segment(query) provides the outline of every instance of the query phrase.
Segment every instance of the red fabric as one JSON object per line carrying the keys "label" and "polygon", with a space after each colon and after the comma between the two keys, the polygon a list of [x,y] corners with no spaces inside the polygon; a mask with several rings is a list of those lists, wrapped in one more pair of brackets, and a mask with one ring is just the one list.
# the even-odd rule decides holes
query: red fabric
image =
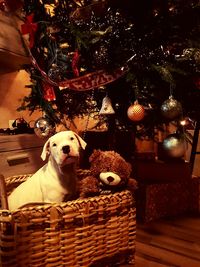
{"label": "red fabric", "polygon": [[26,23],[25,23],[21,25],[21,30],[22,34],[28,34],[29,32],[30,37],[30,41],[29,45],[31,49],[34,45],[35,34],[38,28],[38,24],[37,23],[33,23],[34,14],[32,14],[26,17]]}

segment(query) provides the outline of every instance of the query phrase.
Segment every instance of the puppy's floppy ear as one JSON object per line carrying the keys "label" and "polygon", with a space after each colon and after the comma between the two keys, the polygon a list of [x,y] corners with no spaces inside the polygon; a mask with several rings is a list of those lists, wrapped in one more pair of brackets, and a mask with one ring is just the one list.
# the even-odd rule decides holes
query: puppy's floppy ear
{"label": "puppy's floppy ear", "polygon": [[48,139],[44,145],[43,148],[41,156],[42,160],[45,161],[47,156],[50,152],[49,149],[50,143],[50,139]]}
{"label": "puppy's floppy ear", "polygon": [[85,148],[87,144],[78,134],[74,133],[74,134],[78,141],[81,148],[84,149],[85,149]]}

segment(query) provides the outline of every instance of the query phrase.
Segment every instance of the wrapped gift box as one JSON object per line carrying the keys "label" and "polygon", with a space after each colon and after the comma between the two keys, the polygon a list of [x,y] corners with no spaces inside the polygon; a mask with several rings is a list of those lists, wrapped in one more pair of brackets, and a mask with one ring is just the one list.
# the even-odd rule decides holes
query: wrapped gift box
{"label": "wrapped gift box", "polygon": [[171,162],[155,161],[146,161],[138,160],[134,162],[133,161],[132,167],[133,165],[133,176],[139,181],[137,182],[146,183],[157,183],[180,182],[184,180],[189,180],[191,179],[191,175],[190,166],[188,162],[180,161]]}
{"label": "wrapped gift box", "polygon": [[[158,219],[163,217],[174,216],[182,214],[191,210],[191,191],[192,179],[171,183],[165,183],[159,184],[161,183],[148,184],[140,183],[137,192],[136,202],[137,204],[137,217],[140,221],[147,222]],[[196,192],[193,198],[193,206],[197,199]]]}

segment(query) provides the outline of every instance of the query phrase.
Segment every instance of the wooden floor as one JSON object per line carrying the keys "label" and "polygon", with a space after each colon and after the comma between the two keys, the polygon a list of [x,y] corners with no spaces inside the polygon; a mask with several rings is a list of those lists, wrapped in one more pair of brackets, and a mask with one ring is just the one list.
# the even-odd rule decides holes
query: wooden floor
{"label": "wooden floor", "polygon": [[[189,216],[185,217],[179,217],[178,218],[164,219],[154,222],[146,224],[137,223],[136,252],[136,267],[164,267],[168,266],[173,267],[200,267],[200,217]],[[130,267],[132,265],[123,265],[123,267],[128,266]]]}

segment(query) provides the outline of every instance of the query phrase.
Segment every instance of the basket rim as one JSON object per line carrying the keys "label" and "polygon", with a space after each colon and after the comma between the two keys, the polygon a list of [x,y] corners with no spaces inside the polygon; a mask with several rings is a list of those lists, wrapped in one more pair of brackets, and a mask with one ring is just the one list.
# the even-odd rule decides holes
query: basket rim
{"label": "basket rim", "polygon": [[[95,203],[101,203],[103,205],[110,202],[114,200],[118,202],[123,201],[124,198],[125,200],[125,196],[129,198],[133,198],[133,195],[131,191],[127,189],[123,189],[123,190],[106,194],[101,194],[94,196],[81,198],[81,197],[71,200],[65,202],[57,203],[34,202],[25,204],[24,206],[20,207],[17,209],[12,211],[8,209],[9,213],[11,214],[15,214],[18,212],[29,212],[33,211],[38,212],[42,210],[46,210],[51,209],[53,206],[57,209],[63,210],[69,207],[75,209],[80,207],[84,205],[89,205],[89,206]],[[20,182],[20,180],[25,180],[33,175],[33,173],[28,173],[30,174],[22,174],[10,176],[5,178],[6,187],[9,187],[13,183]],[[77,175],[79,175],[87,173],[91,173],[92,172],[88,169],[77,169]],[[1,207],[0,206],[0,211],[2,211]]]}
{"label": "basket rim", "polygon": [[[115,199],[115,201],[122,202],[125,197],[127,197],[133,200],[133,196],[131,192],[127,189],[122,191],[108,194],[84,198],[80,198],[73,200],[68,201],[59,203],[30,203],[17,209],[13,211],[7,210],[11,214],[15,214],[19,212],[21,213],[28,212],[39,212],[42,210],[48,210],[52,208],[54,208],[58,210],[63,210],[67,208],[69,208],[73,209],[77,208],[77,209],[84,205],[92,206],[92,204],[97,203],[97,204],[101,202],[102,206],[110,202],[111,204]],[[131,200],[130,203],[131,205]]]}

